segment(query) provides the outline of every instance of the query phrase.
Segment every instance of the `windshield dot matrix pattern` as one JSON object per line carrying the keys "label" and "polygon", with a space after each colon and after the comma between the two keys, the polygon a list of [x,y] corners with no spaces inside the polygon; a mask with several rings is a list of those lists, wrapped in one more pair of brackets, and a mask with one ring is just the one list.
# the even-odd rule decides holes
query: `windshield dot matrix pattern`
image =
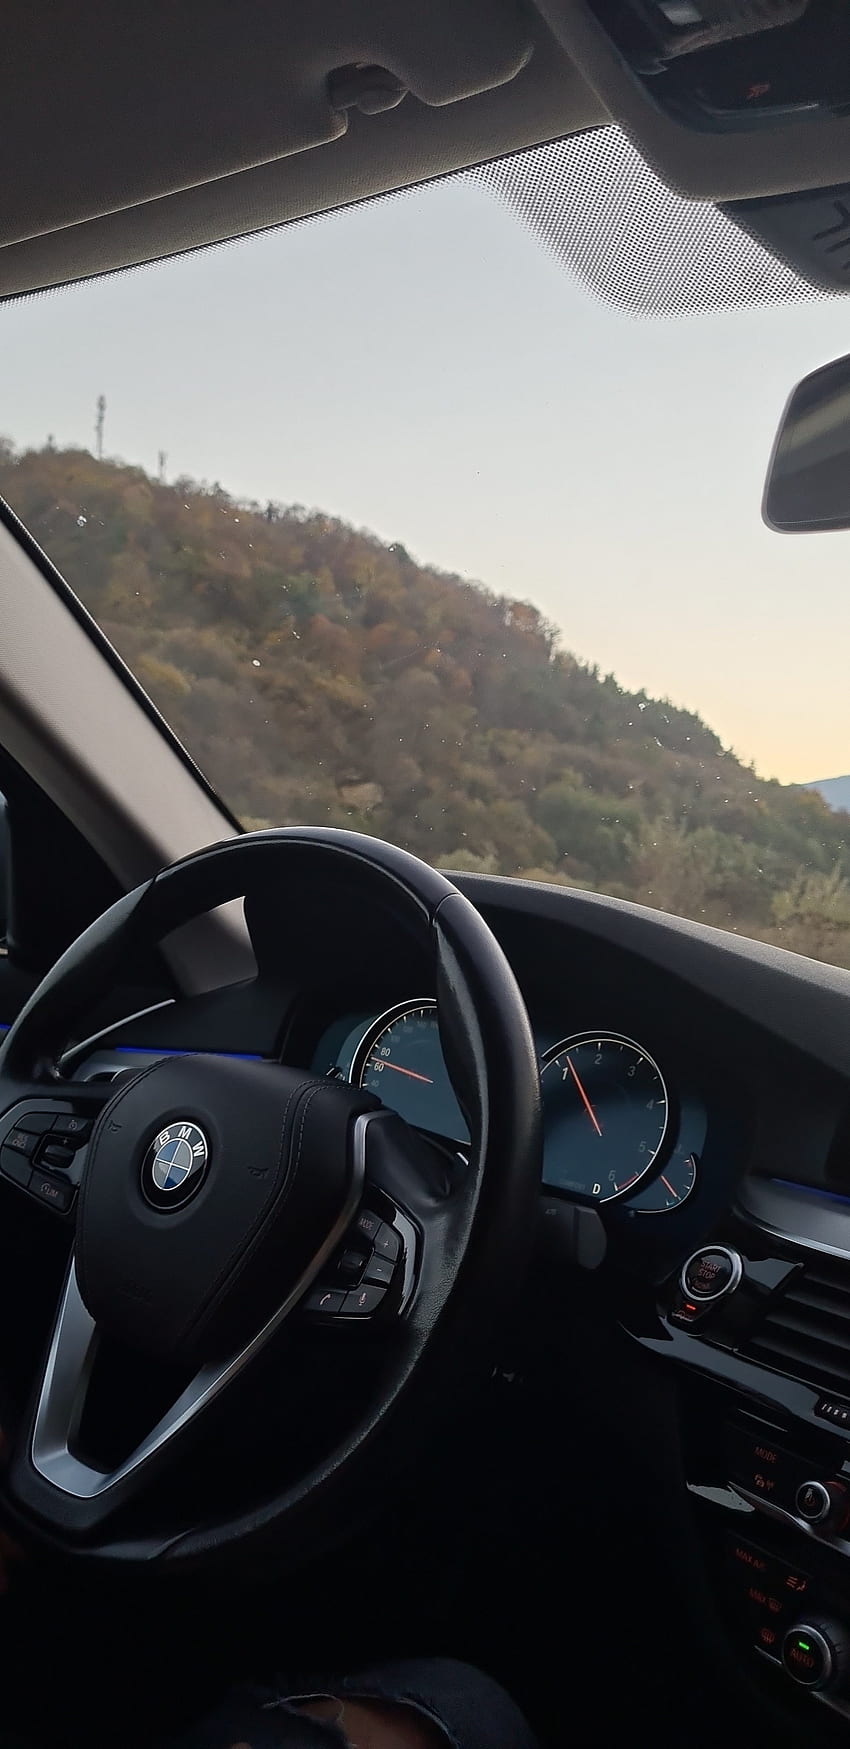
{"label": "windshield dot matrix pattern", "polygon": [[611,125],[477,167],[467,175],[502,199],[590,291],[623,311],[641,316],[671,316],[751,304],[797,301],[832,295],[812,286],[762,248],[714,205],[683,198],[669,189],[642,158],[621,129]]}

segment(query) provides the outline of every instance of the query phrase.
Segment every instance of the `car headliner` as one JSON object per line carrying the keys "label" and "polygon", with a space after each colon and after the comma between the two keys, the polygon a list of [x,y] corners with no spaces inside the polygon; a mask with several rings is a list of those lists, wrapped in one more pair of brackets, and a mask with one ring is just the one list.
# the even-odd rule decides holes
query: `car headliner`
{"label": "car headliner", "polygon": [[794,130],[778,125],[731,136],[700,134],[666,118],[612,47],[584,0],[430,0],[427,8],[398,0],[243,0],[238,9],[224,0],[148,0],[141,6],[94,0],[10,0],[4,11],[4,55],[0,81],[0,129],[6,169],[0,227],[0,298],[21,295],[288,223],[617,121],[671,188],[705,201],[735,200],[837,184],[850,173],[850,118],[830,116]]}

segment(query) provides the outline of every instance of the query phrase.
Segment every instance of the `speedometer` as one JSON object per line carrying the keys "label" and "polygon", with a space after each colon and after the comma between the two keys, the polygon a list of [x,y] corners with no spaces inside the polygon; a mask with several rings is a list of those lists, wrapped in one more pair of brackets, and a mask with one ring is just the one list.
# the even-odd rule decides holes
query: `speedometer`
{"label": "speedometer", "polygon": [[660,1157],[669,1130],[669,1106],[667,1090],[660,1069],[646,1050],[636,1042],[620,1034],[593,1031],[564,1040],[545,1056],[542,1067],[544,1131],[544,1183],[590,1201],[604,1203],[634,1190]]}
{"label": "speedometer", "polygon": [[373,1022],[356,1048],[349,1077],[352,1083],[370,1091],[413,1126],[457,1142],[469,1142],[469,1133],[448,1075],[440,1041],[436,1002],[430,998],[396,1005]]}

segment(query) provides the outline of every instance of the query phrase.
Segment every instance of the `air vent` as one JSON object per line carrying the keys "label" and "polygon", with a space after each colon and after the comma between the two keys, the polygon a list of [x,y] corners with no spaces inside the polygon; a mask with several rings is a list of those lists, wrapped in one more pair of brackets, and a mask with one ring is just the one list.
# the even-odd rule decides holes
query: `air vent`
{"label": "air vent", "polygon": [[793,1276],[787,1289],[772,1301],[766,1315],[740,1351],[742,1356],[832,1392],[850,1395],[850,1264],[824,1257],[805,1266]]}

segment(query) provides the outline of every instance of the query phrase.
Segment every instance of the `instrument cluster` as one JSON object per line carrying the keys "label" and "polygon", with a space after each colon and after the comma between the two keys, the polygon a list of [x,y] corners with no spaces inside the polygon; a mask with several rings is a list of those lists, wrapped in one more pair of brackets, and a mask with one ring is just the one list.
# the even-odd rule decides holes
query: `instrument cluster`
{"label": "instrument cluster", "polygon": [[[676,1092],[655,1056],[636,1039],[606,1027],[569,1034],[541,1048],[540,1061],[544,1133],[543,1183],[569,1199],[596,1206],[621,1201],[638,1214],[661,1214],[679,1210],[695,1189],[705,1125],[693,1103]],[[470,1143],[469,1130],[452,1085],[441,1046],[436,1002],[429,996],[402,1001],[365,1023],[333,1029],[331,1071],[374,1093],[412,1125],[462,1149]]]}

